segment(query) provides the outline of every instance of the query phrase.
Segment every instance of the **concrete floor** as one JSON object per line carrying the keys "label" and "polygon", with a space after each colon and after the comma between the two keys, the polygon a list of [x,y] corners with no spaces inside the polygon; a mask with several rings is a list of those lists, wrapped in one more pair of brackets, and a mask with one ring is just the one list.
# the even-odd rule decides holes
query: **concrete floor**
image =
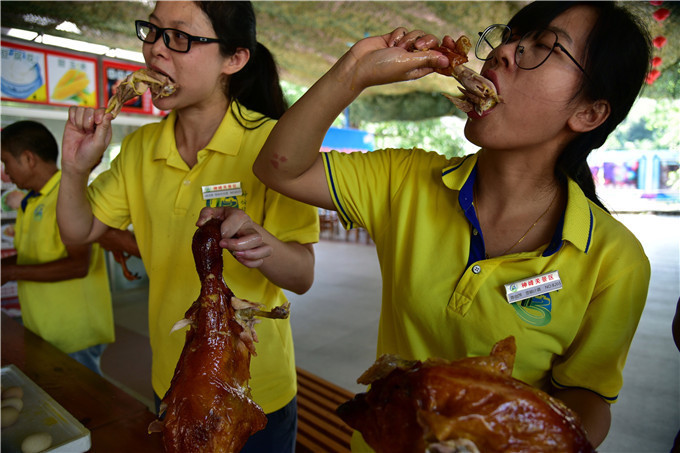
{"label": "concrete floor", "polygon": [[[652,277],[647,304],[631,348],[624,374],[624,384],[619,400],[612,408],[612,426],[608,437],[598,450],[602,453],[647,452],[669,452],[680,426],[680,353],[674,345],[671,334],[671,324],[680,290],[680,216],[624,215],[619,217],[640,239],[652,264]],[[338,232],[332,240],[326,237],[315,247],[317,260],[315,282],[311,290],[303,296],[288,294],[293,306],[291,317],[298,365],[336,384],[355,392],[364,391],[366,387],[356,384],[355,379],[374,362],[380,304],[381,281],[375,249],[363,236],[346,238],[345,232]],[[147,404],[151,404],[151,391],[148,382],[150,354],[147,337],[146,293],[144,287],[115,294],[114,304],[118,333],[117,342],[108,348],[104,356],[103,367],[106,374]]]}

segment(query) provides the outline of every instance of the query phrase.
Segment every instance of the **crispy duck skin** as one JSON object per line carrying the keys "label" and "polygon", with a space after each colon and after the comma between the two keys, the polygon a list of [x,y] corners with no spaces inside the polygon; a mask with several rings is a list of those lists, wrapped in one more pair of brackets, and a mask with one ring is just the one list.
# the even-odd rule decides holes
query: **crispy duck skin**
{"label": "crispy duck skin", "polygon": [[437,73],[447,76],[454,76],[456,66],[458,66],[468,62],[468,58],[467,55],[472,45],[468,37],[464,35],[454,42],[454,49],[444,46],[437,46],[430,49],[441,53],[448,58],[450,63],[448,67],[435,69]]}
{"label": "crispy duck skin", "polygon": [[511,377],[515,352],[514,337],[508,337],[495,345],[490,356],[467,358],[452,362],[441,359],[430,359],[424,362],[401,360],[393,356],[382,356],[357,382],[372,385],[368,393],[361,393],[339,407],[337,413],[349,426],[360,431],[367,443],[377,452],[407,453],[422,452],[452,453],[459,452],[594,452],[576,415],[562,403],[546,393]]}
{"label": "crispy duck skin", "polygon": [[190,325],[183,350],[180,357],[169,389],[162,401],[161,413],[165,410],[164,420],[153,422],[148,431],[161,431],[166,452],[188,453],[195,452],[239,452],[250,436],[265,427],[267,420],[263,411],[251,398],[248,384],[251,354],[255,353],[254,315],[274,318],[288,317],[288,306],[277,307],[270,312],[260,311],[260,305],[237,299],[227,286],[222,276],[223,269],[222,250],[218,243],[221,237],[220,220],[212,219],[198,229],[194,235],[192,248],[201,284],[201,294],[186,313],[186,319],[179,322],[179,326]]}

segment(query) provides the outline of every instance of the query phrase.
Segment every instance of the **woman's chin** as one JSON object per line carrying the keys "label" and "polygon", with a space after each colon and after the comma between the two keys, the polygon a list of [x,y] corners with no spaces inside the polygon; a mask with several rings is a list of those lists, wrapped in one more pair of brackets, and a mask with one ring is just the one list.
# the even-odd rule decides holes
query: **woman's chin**
{"label": "woman's chin", "polygon": [[153,99],[152,102],[154,107],[162,111],[168,111],[173,110],[176,106],[176,102],[173,95],[161,98]]}

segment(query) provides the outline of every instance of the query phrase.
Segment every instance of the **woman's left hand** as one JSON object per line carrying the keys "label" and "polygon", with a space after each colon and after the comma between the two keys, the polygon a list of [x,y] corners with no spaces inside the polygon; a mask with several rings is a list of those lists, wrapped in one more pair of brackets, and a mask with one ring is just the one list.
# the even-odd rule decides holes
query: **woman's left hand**
{"label": "woman's left hand", "polygon": [[263,240],[262,227],[251,219],[244,211],[236,208],[228,207],[211,208],[207,207],[202,209],[196,226],[201,226],[210,219],[214,218],[222,220],[221,229],[222,239],[219,244],[223,248],[228,250],[243,265],[250,268],[257,268],[261,266],[266,258],[272,255],[272,247]]}

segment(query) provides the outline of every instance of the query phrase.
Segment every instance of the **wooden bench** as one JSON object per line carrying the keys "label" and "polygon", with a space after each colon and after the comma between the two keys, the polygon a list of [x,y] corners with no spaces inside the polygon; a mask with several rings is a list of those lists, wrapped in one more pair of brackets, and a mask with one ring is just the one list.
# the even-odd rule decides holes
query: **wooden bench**
{"label": "wooden bench", "polygon": [[327,381],[305,370],[297,368],[298,390],[297,396],[298,412],[298,427],[296,449],[297,453],[342,452],[350,452],[350,440],[353,430],[341,420],[335,413],[336,408],[341,404],[354,397],[353,393]]}

